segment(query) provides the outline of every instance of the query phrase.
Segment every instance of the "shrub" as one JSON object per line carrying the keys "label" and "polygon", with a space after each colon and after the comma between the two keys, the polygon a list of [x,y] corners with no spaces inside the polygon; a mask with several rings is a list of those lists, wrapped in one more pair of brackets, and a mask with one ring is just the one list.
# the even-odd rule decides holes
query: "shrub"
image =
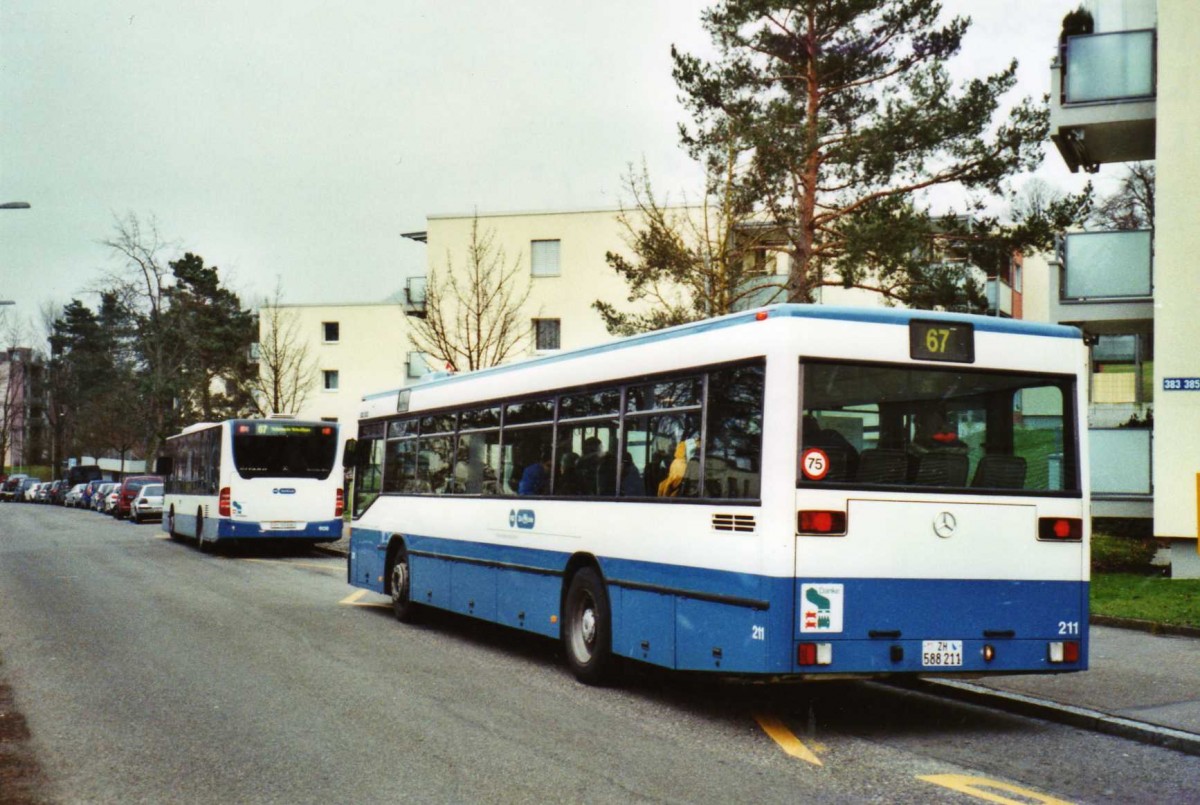
{"label": "shrub", "polygon": [[1093,533],[1091,545],[1091,562],[1093,571],[1104,572],[1117,572],[1150,573],[1154,572],[1151,563],[1157,551],[1157,545],[1154,539],[1147,537],[1116,536],[1103,533]]}

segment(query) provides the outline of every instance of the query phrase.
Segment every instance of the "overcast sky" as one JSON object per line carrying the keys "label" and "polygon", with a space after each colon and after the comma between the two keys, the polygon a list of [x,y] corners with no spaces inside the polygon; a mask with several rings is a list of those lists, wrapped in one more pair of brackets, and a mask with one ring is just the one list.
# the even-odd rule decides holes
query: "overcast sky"
{"label": "overcast sky", "polygon": [[[205,0],[4,0],[0,5],[0,202],[29,201],[33,209],[0,211],[0,298],[18,302],[10,311],[35,321],[46,302],[60,306],[75,296],[94,306],[88,291],[115,262],[100,241],[112,235],[114,216],[156,217],[162,234],[204,257],[251,304],[262,300],[282,276],[287,302],[375,301],[402,287],[404,276],[425,271],[426,247],[402,239],[399,233],[424,229],[427,214],[617,207],[621,200],[621,177],[628,163],[646,160],[658,189],[695,192],[699,174],[677,145],[676,124],[684,118],[670,74],[670,45],[700,53],[709,46],[699,23],[701,0],[402,0]],[[963,78],[985,75],[1019,58],[1022,95],[1049,91],[1049,64],[1060,19],[1079,0],[945,0],[946,11],[969,14],[975,21],[954,71]],[[1068,191],[1083,184],[1050,153],[1044,177]]]}

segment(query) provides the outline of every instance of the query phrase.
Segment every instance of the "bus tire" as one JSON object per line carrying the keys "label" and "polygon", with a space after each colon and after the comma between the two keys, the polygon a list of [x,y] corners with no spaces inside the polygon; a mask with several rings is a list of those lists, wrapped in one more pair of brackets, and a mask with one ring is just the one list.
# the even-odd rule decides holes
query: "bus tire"
{"label": "bus tire", "polygon": [[400,545],[393,556],[388,572],[393,612],[398,621],[411,624],[417,617],[419,606],[411,600],[411,569],[407,552],[405,545]]}
{"label": "bus tire", "polygon": [[571,579],[565,599],[562,633],[562,639],[567,663],[571,671],[580,682],[591,685],[602,685],[612,678],[615,662],[612,652],[611,612],[606,587],[598,572],[593,567],[583,567]]}

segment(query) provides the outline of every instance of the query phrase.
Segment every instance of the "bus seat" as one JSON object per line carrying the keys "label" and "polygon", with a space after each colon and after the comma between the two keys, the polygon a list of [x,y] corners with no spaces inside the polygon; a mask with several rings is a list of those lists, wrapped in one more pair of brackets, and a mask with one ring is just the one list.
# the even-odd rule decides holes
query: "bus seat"
{"label": "bus seat", "polygon": [[1024,457],[1007,455],[993,455],[984,455],[979,462],[972,483],[972,487],[989,488],[1006,488],[1019,489],[1024,487],[1026,472],[1026,461]]}
{"label": "bus seat", "polygon": [[857,481],[863,483],[890,484],[904,484],[907,473],[907,457],[904,450],[890,448],[869,448],[863,450],[859,457]]}
{"label": "bus seat", "polygon": [[966,485],[969,471],[969,459],[965,453],[953,452],[930,452],[918,457],[912,483],[919,485],[961,487]]}

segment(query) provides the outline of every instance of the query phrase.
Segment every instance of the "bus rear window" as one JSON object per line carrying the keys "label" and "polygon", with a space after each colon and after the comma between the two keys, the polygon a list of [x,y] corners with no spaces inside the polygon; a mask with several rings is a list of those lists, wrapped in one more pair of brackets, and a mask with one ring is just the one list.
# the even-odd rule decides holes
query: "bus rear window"
{"label": "bus rear window", "polygon": [[797,474],[799,485],[845,485],[857,487],[909,487],[916,491],[932,488],[968,492],[1050,493],[1079,491],[1073,398],[1074,378],[949,368],[816,362],[803,362],[802,422]]}
{"label": "bus rear window", "polygon": [[326,479],[335,465],[337,447],[337,429],[332,427],[271,422],[234,422],[232,451],[235,467],[242,478],[305,478]]}

